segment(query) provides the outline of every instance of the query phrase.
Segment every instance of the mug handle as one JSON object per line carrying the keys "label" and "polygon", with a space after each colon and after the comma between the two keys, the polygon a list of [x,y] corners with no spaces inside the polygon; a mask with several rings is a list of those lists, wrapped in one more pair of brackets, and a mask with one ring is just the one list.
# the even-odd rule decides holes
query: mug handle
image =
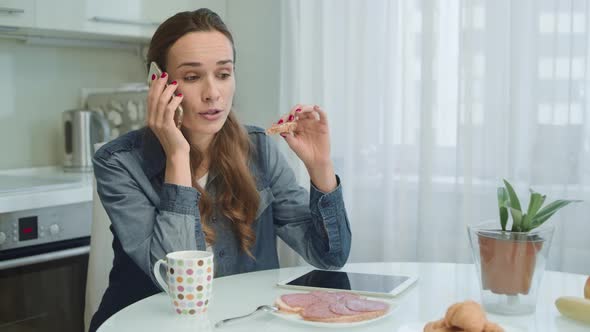
{"label": "mug handle", "polygon": [[163,259],[159,259],[154,265],[154,269],[153,271],[156,278],[156,279],[161,287],[167,294],[169,293],[167,284],[162,277],[160,270],[160,265],[163,263],[167,270],[168,267],[166,261]]}

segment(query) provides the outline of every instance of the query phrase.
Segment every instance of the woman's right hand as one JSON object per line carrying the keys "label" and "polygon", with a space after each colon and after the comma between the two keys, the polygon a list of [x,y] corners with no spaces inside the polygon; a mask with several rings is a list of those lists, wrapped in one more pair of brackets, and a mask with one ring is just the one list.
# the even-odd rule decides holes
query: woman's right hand
{"label": "woman's right hand", "polygon": [[148,126],[154,133],[159,140],[165,152],[168,159],[176,158],[177,156],[188,157],[190,146],[188,142],[180,130],[176,125],[174,119],[175,110],[179,106],[183,99],[183,94],[176,95],[177,82],[175,81],[166,86],[168,76],[165,72],[159,77],[152,75],[152,83],[148,93],[147,104],[147,122]]}

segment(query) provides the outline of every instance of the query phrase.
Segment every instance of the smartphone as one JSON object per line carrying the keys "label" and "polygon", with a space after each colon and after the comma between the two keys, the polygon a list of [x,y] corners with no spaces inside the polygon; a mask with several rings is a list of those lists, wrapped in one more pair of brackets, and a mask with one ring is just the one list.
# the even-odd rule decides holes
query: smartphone
{"label": "smartphone", "polygon": [[[157,63],[152,61],[150,65],[150,67],[147,80],[148,82],[148,86],[151,86],[152,82],[152,75],[156,75],[159,79],[160,75],[161,77],[162,71],[160,68],[157,64]],[[177,127],[180,128],[182,124],[183,113],[183,109],[181,105],[179,105],[177,109],[175,111],[174,120]]]}

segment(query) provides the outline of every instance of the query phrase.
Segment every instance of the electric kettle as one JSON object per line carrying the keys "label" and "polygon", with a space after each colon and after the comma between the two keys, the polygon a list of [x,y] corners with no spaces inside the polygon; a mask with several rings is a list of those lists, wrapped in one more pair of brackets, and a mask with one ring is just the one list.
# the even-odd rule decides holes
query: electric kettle
{"label": "electric kettle", "polygon": [[82,109],[75,109],[62,112],[62,116],[65,142],[64,170],[74,172],[91,172],[93,169],[92,162],[92,158],[94,154],[94,144],[110,140],[110,127],[107,120],[101,113],[94,111]]}

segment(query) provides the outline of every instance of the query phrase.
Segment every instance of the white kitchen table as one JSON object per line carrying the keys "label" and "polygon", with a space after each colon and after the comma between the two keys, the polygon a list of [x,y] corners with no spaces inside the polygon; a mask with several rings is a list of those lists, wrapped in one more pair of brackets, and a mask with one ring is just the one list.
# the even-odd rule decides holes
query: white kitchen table
{"label": "white kitchen table", "polygon": [[[213,285],[213,296],[207,313],[199,318],[181,318],[174,313],[169,297],[164,293],[157,294],[142,300],[125,308],[110,318],[100,327],[99,332],[113,332],[136,331],[148,332],[179,331],[302,331],[332,330],[324,328],[309,326],[279,318],[269,313],[260,313],[254,316],[228,324],[216,329],[214,325],[217,321],[230,317],[246,314],[262,304],[272,304],[277,296],[294,291],[276,287],[277,282],[308,270],[310,267],[295,267],[241,274],[215,279]],[[425,322],[442,318],[448,306],[455,302],[471,299],[480,302],[479,286],[473,264],[429,263],[354,263],[345,265],[342,271],[390,274],[407,274],[419,276],[418,282],[393,300],[397,306],[389,316],[365,325],[337,330],[358,331],[417,332],[421,331]],[[488,314],[488,319],[508,327],[507,332],[514,331],[541,332],[557,331],[564,332],[590,331],[590,325],[585,325],[561,316],[555,307],[554,302],[560,296],[583,296],[583,292],[586,276],[552,271],[545,271],[540,289],[536,313],[532,315],[522,316],[504,316]]]}

